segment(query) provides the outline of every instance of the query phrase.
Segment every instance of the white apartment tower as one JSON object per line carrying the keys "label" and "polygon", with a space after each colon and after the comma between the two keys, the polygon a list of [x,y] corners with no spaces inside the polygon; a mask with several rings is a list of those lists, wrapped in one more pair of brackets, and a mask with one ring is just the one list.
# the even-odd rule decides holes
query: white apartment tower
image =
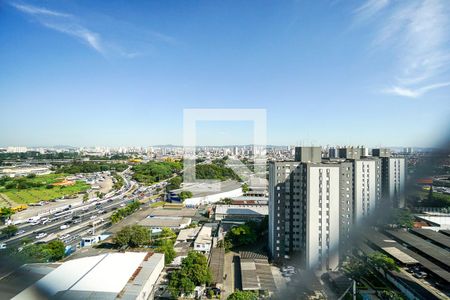
{"label": "white apartment tower", "polygon": [[354,197],[353,201],[354,215],[354,223],[358,225],[362,224],[364,220],[371,215],[378,206],[381,199],[381,164],[379,159],[358,159],[354,161]]}

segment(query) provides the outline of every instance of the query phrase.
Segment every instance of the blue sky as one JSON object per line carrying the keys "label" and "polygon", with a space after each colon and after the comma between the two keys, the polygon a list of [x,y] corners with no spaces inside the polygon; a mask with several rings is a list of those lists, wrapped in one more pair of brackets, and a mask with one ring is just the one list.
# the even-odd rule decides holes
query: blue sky
{"label": "blue sky", "polygon": [[[268,144],[363,144],[369,146],[430,146],[438,141],[449,126],[450,71],[450,4],[445,0],[424,1],[420,0],[400,1],[380,0],[356,1],[110,1],[104,6],[101,1],[1,1],[0,9],[0,146],[21,145],[127,146],[131,145],[182,144],[183,108],[262,108],[267,110]],[[251,123],[243,121],[235,124],[223,122],[199,126],[199,140],[206,144],[251,144]]]}

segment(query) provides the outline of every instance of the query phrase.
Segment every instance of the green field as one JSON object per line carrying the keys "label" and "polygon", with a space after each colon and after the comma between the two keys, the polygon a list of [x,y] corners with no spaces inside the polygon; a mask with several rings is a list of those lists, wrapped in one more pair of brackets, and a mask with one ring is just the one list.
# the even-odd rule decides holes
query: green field
{"label": "green field", "polygon": [[47,175],[37,176],[33,178],[26,178],[26,177],[10,179],[2,184],[0,187],[0,193],[7,197],[12,201],[18,204],[24,204],[35,203],[41,201],[47,201],[63,197],[69,197],[85,191],[91,186],[81,181],[77,181],[73,186],[54,186],[50,188],[49,185],[64,180],[65,174],[49,174]]}

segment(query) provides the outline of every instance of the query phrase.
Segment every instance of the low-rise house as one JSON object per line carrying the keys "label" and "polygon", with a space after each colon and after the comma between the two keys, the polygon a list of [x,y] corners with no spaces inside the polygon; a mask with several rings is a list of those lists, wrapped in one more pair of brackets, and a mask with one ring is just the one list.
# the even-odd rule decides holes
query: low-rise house
{"label": "low-rise house", "polygon": [[194,250],[197,251],[201,252],[205,254],[209,254],[212,244],[212,229],[211,227],[203,226],[197,236],[194,243]]}

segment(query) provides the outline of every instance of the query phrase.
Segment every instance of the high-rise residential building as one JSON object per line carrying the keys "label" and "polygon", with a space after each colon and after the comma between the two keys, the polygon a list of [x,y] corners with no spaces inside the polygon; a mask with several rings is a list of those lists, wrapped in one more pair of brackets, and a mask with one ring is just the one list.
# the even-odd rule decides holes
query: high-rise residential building
{"label": "high-rise residential building", "polygon": [[325,159],[319,158],[320,147],[297,147],[295,151],[295,161],[288,161],[270,162],[269,167],[269,248],[272,259],[277,260],[293,257],[299,257],[303,267],[323,271],[335,269],[339,263],[339,257],[345,255],[350,248],[349,239],[353,228],[363,224],[368,217],[374,214],[375,209],[382,205],[382,196],[384,192],[390,195],[388,199],[397,199],[400,204],[404,186],[405,167],[404,158],[394,157],[361,157],[365,148],[342,148],[346,151],[341,153],[345,158],[331,158]]}
{"label": "high-rise residential building", "polygon": [[322,151],[321,147],[296,147],[295,150],[295,161],[306,162],[321,162],[322,156]]}
{"label": "high-rise residential building", "polygon": [[381,199],[381,164],[379,158],[372,158],[368,159],[360,159],[354,160],[354,192],[353,197],[354,219],[354,223],[358,225],[362,224],[365,219],[373,214],[375,209],[377,208]]}
{"label": "high-rise residential building", "polygon": [[341,147],[343,148],[338,148],[338,156],[339,158],[350,159],[358,159],[362,156],[364,156],[364,148],[358,147]]}
{"label": "high-rise residential building", "polygon": [[391,155],[391,150],[388,148],[376,148],[372,149],[372,156],[379,157],[390,157]]}
{"label": "high-rise residential building", "polygon": [[271,162],[269,166],[269,249],[274,260],[281,260],[297,253],[299,254],[304,267],[323,271],[335,269],[339,262],[340,206],[340,165],[336,163],[309,162],[316,159],[315,149],[296,149],[296,154],[301,153],[298,157],[308,161]]}
{"label": "high-rise residential building", "polygon": [[405,204],[405,196],[404,196],[406,180],[406,162],[404,157],[392,156],[390,149],[383,148],[379,149],[372,149],[372,155],[380,157],[381,163],[381,181],[383,206],[387,208],[393,207],[396,208],[403,208]]}

